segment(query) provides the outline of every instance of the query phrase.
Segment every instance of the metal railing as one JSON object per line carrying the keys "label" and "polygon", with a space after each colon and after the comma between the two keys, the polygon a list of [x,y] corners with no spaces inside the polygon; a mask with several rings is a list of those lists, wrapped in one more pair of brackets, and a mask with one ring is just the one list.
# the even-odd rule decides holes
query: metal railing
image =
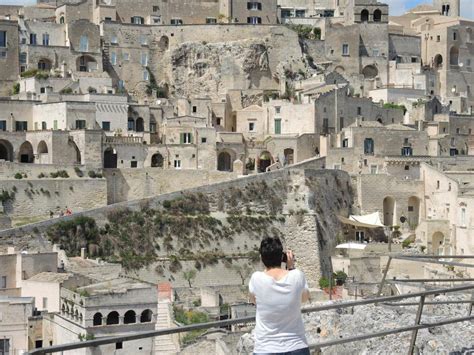
{"label": "metal railing", "polygon": [[[440,321],[429,323],[421,323],[421,317],[424,305],[433,303],[424,302],[427,296],[433,296],[441,294],[472,291],[470,293],[474,292],[474,284],[470,284],[449,288],[434,289],[426,291],[394,296],[389,296],[330,304],[301,309],[303,314],[317,312],[348,308],[365,305],[376,304],[384,304],[407,299],[420,297],[420,301],[413,304],[418,304],[418,308],[414,325],[367,334],[368,333],[344,338],[340,338],[310,345],[310,349],[319,349],[336,345],[358,341],[411,331],[412,333],[409,350],[409,354],[413,354],[415,344],[418,330],[427,328],[468,321],[473,321],[472,310],[474,299],[466,302],[470,304],[467,316],[461,317],[444,319]],[[218,321],[192,325],[169,329],[155,331],[139,332],[127,335],[103,338],[81,342],[59,345],[32,350],[28,354],[34,355],[47,354],[83,348],[97,347],[103,345],[117,343],[191,331],[225,327],[233,325],[250,323],[255,322],[255,317],[252,316],[222,321]],[[440,301],[435,304],[449,304],[448,301]],[[412,303],[408,304],[400,303],[398,305],[403,306],[413,305]]]}

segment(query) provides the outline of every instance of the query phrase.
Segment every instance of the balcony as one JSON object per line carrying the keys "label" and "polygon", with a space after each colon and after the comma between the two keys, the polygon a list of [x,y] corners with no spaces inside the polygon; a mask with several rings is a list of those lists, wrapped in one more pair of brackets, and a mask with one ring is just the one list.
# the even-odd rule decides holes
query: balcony
{"label": "balcony", "polygon": [[108,136],[105,138],[105,142],[111,144],[143,144],[143,137],[138,137],[118,136]]}

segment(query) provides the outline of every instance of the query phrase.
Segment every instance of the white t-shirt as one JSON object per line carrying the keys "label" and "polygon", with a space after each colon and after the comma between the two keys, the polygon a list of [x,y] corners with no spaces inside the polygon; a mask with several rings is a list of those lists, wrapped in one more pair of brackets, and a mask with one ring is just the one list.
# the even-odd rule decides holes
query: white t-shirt
{"label": "white t-shirt", "polygon": [[308,289],[307,283],[303,272],[295,269],[288,272],[288,274],[278,281],[263,272],[255,272],[252,276],[249,283],[249,290],[256,298],[256,320],[254,353],[279,353],[292,351],[308,347],[301,315],[301,301],[303,292]]}

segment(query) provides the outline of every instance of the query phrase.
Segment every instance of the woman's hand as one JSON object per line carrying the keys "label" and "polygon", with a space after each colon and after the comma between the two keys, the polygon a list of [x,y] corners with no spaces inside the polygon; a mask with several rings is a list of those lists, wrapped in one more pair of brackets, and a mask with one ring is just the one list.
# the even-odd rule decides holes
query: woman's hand
{"label": "woman's hand", "polygon": [[286,253],[287,255],[287,259],[286,266],[287,270],[291,270],[295,268],[295,258],[293,252],[290,250],[289,249]]}

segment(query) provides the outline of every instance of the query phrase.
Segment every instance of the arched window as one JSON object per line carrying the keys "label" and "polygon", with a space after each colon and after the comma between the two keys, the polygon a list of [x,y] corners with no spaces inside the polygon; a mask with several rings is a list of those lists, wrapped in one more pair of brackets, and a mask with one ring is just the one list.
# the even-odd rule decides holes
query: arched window
{"label": "arched window", "polygon": [[141,314],[140,321],[142,323],[148,322],[151,322],[153,317],[153,312],[151,310],[147,309],[148,310],[144,310]]}
{"label": "arched window", "polygon": [[64,16],[61,16],[59,22],[60,24],[64,24],[65,22]]}
{"label": "arched window", "polygon": [[369,20],[369,11],[367,9],[363,9],[365,10],[362,10],[361,15],[361,22],[368,22]]}
{"label": "arched window", "polygon": [[169,38],[166,36],[162,36],[160,39],[158,46],[161,51],[165,51],[169,49]]}
{"label": "arched window", "polygon": [[50,60],[46,59],[40,59],[38,62],[38,70],[47,71],[48,71],[52,68],[52,64]]}
{"label": "arched window", "polygon": [[93,317],[93,326],[98,326],[102,325],[102,320],[103,316],[102,315],[99,311],[98,313],[95,313]]}
{"label": "arched window", "polygon": [[113,311],[108,314],[106,322],[107,325],[112,325],[119,324],[119,316],[118,312],[114,311]]}
{"label": "arched window", "polygon": [[136,129],[134,129],[138,132],[144,132],[144,122],[143,118],[139,117],[140,118],[137,118],[135,125],[136,125]]}
{"label": "arched window", "polygon": [[0,160],[3,160],[12,162],[13,160],[13,148],[12,144],[8,141],[6,140],[0,139]]}
{"label": "arched window", "polygon": [[38,145],[37,153],[40,154],[46,154],[48,153],[48,149],[47,145],[45,141],[40,141],[40,143]]}
{"label": "arched window", "polygon": [[382,18],[382,14],[381,10],[377,9],[376,9],[373,14],[373,21],[376,22],[381,22]]}
{"label": "arched window", "polygon": [[136,323],[136,313],[132,310],[130,310],[126,312],[124,316],[124,324],[129,324]]}
{"label": "arched window", "polygon": [[164,164],[164,160],[162,155],[159,153],[157,153],[153,155],[151,161],[151,167],[154,167],[163,168]]}
{"label": "arched window", "polygon": [[221,152],[218,157],[218,168],[217,166],[218,171],[224,171],[231,172],[232,170],[232,162],[231,155],[227,152]]}
{"label": "arched window", "polygon": [[395,219],[395,199],[392,197],[386,197],[383,201],[383,211],[384,225],[387,226],[391,226],[395,224],[396,224]]}
{"label": "arched window", "polygon": [[20,147],[18,157],[18,161],[21,163],[33,163],[34,159],[33,148],[30,142],[26,141]]}
{"label": "arched window", "polygon": [[443,64],[443,59],[442,55],[439,54],[434,57],[434,63],[433,63],[435,68],[438,69],[442,68]]}

